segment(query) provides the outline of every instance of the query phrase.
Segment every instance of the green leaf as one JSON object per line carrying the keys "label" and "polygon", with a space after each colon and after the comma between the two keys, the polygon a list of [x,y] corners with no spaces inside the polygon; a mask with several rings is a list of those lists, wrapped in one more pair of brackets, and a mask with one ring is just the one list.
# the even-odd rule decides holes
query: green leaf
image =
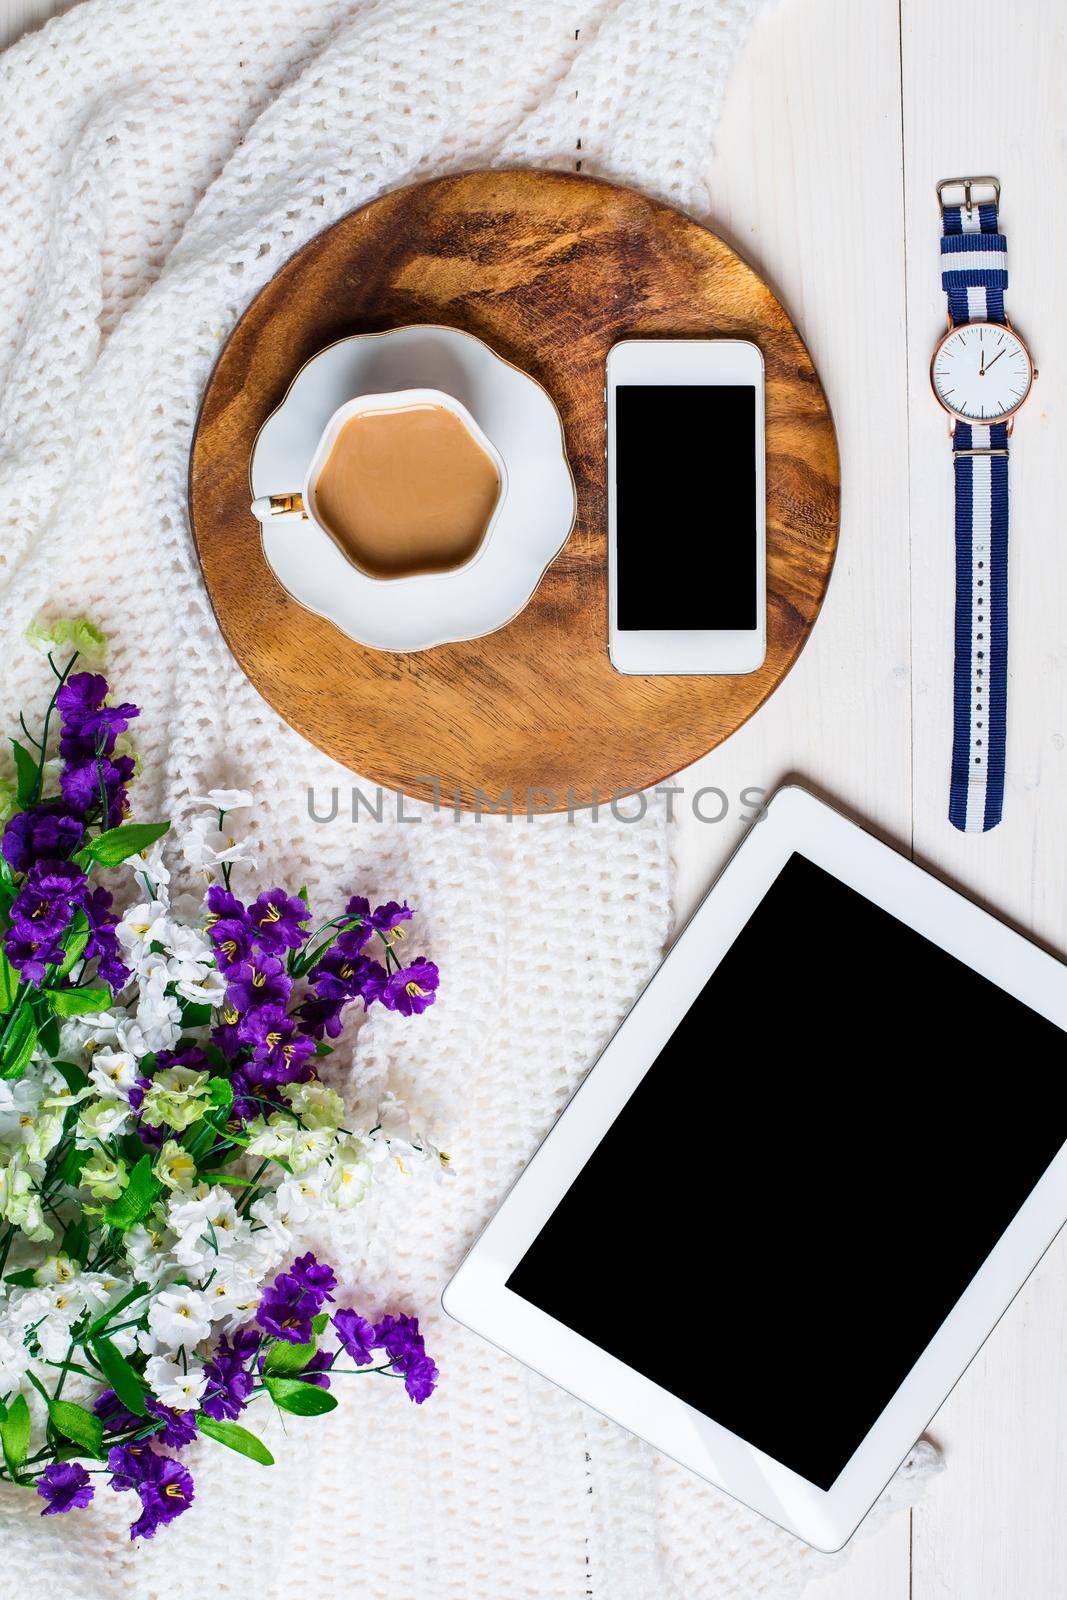
{"label": "green leaf", "polygon": [[59,972],[60,977],[67,976],[85,949],[89,936],[89,923],[84,911],[79,909],[75,911],[70,928],[64,938],[63,945],[65,953]]}
{"label": "green leaf", "polygon": [[153,823],[129,823],[103,832],[77,853],[75,860],[84,866],[93,861],[108,868],[117,865],[131,856],[146,850],[155,842],[166,834],[171,826],[169,822]]}
{"label": "green leaf", "polygon": [[37,1031],[32,1011],[25,1001],[15,1016],[0,1061],[0,1078],[12,1079],[22,1076],[37,1044]]}
{"label": "green leaf", "polygon": [[315,1336],[320,1336],[328,1325],[330,1318],[328,1313],[323,1312],[316,1315],[312,1320],[312,1325]]}
{"label": "green leaf", "polygon": [[88,1262],[90,1242],[88,1226],[83,1216],[79,1215],[66,1226],[62,1238],[61,1251],[84,1266]]}
{"label": "green leaf", "polygon": [[17,785],[17,797],[20,808],[26,808],[33,799],[37,785],[38,761],[19,741],[11,739],[15,762]]}
{"label": "green leaf", "polygon": [[81,1067],[74,1063],[59,1059],[53,1060],[52,1065],[62,1076],[68,1089],[72,1094],[76,1094],[90,1082],[88,1075]]}
{"label": "green leaf", "polygon": [[161,1192],[162,1186],[152,1171],[152,1156],[146,1153],[132,1169],[126,1188],[104,1213],[104,1223],[123,1231],[140,1223],[150,1210]]}
{"label": "green leaf", "polygon": [[181,1002],[181,1020],[183,1029],[193,1029],[201,1027],[210,1022],[213,1009],[206,1003],[186,1000]]}
{"label": "green leaf", "polygon": [[128,1410],[139,1416],[146,1415],[145,1387],[140,1377],[114,1344],[102,1334],[92,1340],[92,1350],[117,1397]]}
{"label": "green leaf", "polygon": [[10,1011],[14,1003],[19,987],[19,981],[18,973],[11,965],[4,951],[0,948],[0,1011],[6,1013]]}
{"label": "green leaf", "polygon": [[106,1010],[113,1000],[111,989],[106,985],[82,986],[62,990],[47,988],[40,990],[50,1007],[58,1016],[67,1017]]}
{"label": "green leaf", "polygon": [[91,1456],[103,1458],[103,1426],[100,1418],[74,1402],[54,1399],[46,1394],[49,1416],[54,1428]]}
{"label": "green leaf", "polygon": [[209,1079],[207,1087],[211,1104],[221,1110],[224,1114],[228,1114],[233,1105],[234,1095],[232,1085],[228,1079],[217,1077],[213,1077]]}
{"label": "green leaf", "polygon": [[93,1322],[85,1333],[84,1338],[90,1340],[95,1337],[112,1322],[130,1305],[150,1292],[150,1286],[145,1284],[139,1284],[122,1297],[118,1302]]}
{"label": "green leaf", "polygon": [[279,1377],[266,1377],[263,1383],[277,1407],[285,1411],[302,1416],[312,1416],[321,1415],[336,1408],[338,1401],[333,1395],[312,1384],[289,1378]]}
{"label": "green leaf", "polygon": [[4,1279],[5,1284],[16,1287],[34,1287],[36,1283],[35,1270],[31,1268],[21,1270],[7,1274]]}
{"label": "green leaf", "polygon": [[238,1424],[232,1422],[210,1418],[202,1412],[198,1412],[196,1421],[201,1433],[221,1444],[246,1456],[264,1466],[274,1465],[274,1457],[258,1437]]}
{"label": "green leaf", "polygon": [[60,1045],[59,1027],[54,1016],[49,1016],[39,1022],[38,1033],[38,1042],[41,1049],[49,1056],[53,1056],[58,1052]]}
{"label": "green leaf", "polygon": [[19,1469],[27,1458],[31,1425],[29,1409],[25,1397],[19,1393],[7,1409],[0,1424],[0,1435],[5,1463],[12,1477],[16,1477]]}
{"label": "green leaf", "polygon": [[67,1149],[57,1170],[57,1177],[63,1183],[75,1188],[80,1182],[81,1170],[88,1162],[93,1152],[87,1149],[79,1149],[72,1143]]}
{"label": "green leaf", "polygon": [[316,1352],[316,1339],[304,1343],[294,1343],[282,1340],[273,1340],[268,1343],[264,1366],[264,1371],[269,1374],[285,1375],[302,1372]]}

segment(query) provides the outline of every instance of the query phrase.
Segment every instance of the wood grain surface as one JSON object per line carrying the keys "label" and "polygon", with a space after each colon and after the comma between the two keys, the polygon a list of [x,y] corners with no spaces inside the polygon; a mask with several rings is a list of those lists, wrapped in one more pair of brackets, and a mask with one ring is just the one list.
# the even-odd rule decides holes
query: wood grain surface
{"label": "wood grain surface", "polygon": [[[200,559],[222,631],[239,663],[265,698],[309,740],[370,781],[428,800],[442,795],[469,808],[510,790],[516,808],[562,809],[646,787],[703,755],[743,723],[776,687],[803,647],[825,594],[837,542],[840,482],[834,429],[817,373],[789,316],[757,274],[725,243],[678,212],[633,191],[576,175],[511,170],[470,173],[398,190],[343,218],[293,256],[256,298],[228,341],[207,388],[190,462],[191,516]],[[447,323],[477,335],[544,385],[560,409],[579,502],[575,529],[522,614],[490,637],[403,656],[367,650],[291,599],[269,571],[249,506],[248,463],[256,433],[305,359],[340,336],[421,322]],[[752,338],[763,351],[767,373],[768,645],[764,668],[733,678],[636,678],[616,674],[607,655],[603,364],[610,345],[627,336]],[[672,528],[649,526],[648,536],[670,561]],[[714,441],[706,463],[709,523],[714,518]]]}

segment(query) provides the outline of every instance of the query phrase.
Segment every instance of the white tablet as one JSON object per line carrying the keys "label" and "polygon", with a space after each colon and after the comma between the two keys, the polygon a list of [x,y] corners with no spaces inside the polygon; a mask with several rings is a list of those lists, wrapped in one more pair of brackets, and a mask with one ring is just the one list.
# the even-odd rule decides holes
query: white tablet
{"label": "white tablet", "polygon": [[447,1288],[446,1311],[584,1401],[821,1550],[836,1550],[849,1538],[1067,1218],[1067,1088],[1062,1064],[1067,1026],[1067,968],[805,792],[786,788],[751,831]]}

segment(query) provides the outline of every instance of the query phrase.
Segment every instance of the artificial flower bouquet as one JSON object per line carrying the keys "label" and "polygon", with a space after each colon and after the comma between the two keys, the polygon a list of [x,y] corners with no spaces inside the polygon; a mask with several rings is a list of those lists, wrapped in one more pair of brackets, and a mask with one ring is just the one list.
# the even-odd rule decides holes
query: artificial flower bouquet
{"label": "artificial flower bouquet", "polygon": [[[13,741],[16,780],[3,784],[0,856],[0,1478],[38,1493],[46,1516],[87,1506],[100,1484],[137,1497],[131,1537],[149,1537],[189,1507],[195,1486],[181,1453],[199,1434],[267,1466],[273,1459],[253,1423],[264,1407],[314,1417],[337,1405],[329,1387],[344,1373],[398,1378],[415,1404],[428,1399],[438,1377],[414,1318],[399,1314],[374,1322],[335,1301],[335,1271],[296,1245],[299,1229],[320,1207],[358,1205],[377,1173],[423,1161],[440,1171],[446,1159],[412,1129],[391,1097],[358,1127],[339,1092],[319,1077],[350,1006],[377,1004],[410,1017],[434,1003],[439,974],[432,962],[399,956],[411,909],[352,898],[341,914],[314,925],[305,891],[237,895],[232,874],[249,869],[249,849],[231,835],[228,814],[252,803],[242,791],[213,791],[183,841],[184,859],[206,885],[204,899],[172,898],[162,842],[169,823],[127,821],[135,760],[126,740],[137,706],[111,702],[105,677],[76,667],[103,647],[97,630],[81,620],[35,634],[57,680],[42,727]],[[116,868],[126,873],[129,904],[120,914],[100,877]]]}

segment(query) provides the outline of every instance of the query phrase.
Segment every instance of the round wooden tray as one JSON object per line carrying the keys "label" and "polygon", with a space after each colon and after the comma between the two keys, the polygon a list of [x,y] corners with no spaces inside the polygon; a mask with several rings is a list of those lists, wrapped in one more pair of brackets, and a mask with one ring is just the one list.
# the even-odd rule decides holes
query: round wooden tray
{"label": "round wooden tray", "polygon": [[[192,526],[207,585],[226,643],[261,694],[296,730],[372,783],[470,808],[511,790],[514,806],[561,809],[649,786],[706,753],[743,723],[777,686],[801,650],[824,598],[837,543],[840,475],[833,424],[814,366],[788,315],[759,276],[728,245],[678,212],[634,191],[577,175],[506,169],[435,180],[390,194],[343,218],[301,249],[258,294],[226,344],[206,390],[189,462]],[[265,563],[257,524],[249,509],[248,462],[257,431],[309,356],[344,335],[421,322],[447,323],[477,335],[543,384],[559,407],[577,488],[577,525],[524,612],[494,635],[397,656],[362,647],[288,597]],[[755,675],[711,678],[629,677],[615,673],[607,654],[603,361],[611,344],[626,336],[708,336],[751,338],[764,352],[767,382],[768,615],[766,662]]]}

